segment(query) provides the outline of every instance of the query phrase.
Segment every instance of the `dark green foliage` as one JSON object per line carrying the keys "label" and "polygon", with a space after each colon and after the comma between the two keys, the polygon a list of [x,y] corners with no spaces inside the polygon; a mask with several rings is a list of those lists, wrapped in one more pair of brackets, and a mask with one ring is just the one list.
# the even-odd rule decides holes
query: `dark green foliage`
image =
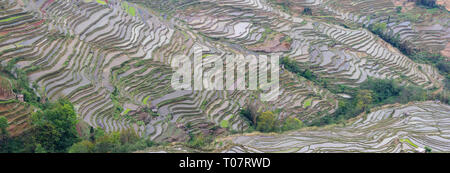
{"label": "dark green foliage", "polygon": [[436,0],[416,0],[416,4],[419,5],[421,5],[432,8],[438,7],[437,3],[436,5]]}
{"label": "dark green foliage", "polygon": [[9,127],[7,119],[5,117],[1,116],[0,119],[0,140],[1,138],[2,137],[8,135],[8,133],[7,128]]}
{"label": "dark green foliage", "polygon": [[114,106],[114,115],[112,116],[117,117],[121,116],[120,115],[123,111],[123,109],[121,105],[118,100],[119,100],[119,91],[116,86],[115,88],[114,86],[114,89],[110,96]]}
{"label": "dark green foliage", "polygon": [[201,133],[195,135],[191,133],[189,134],[190,138],[189,141],[187,143],[188,146],[194,148],[199,149],[203,148],[214,141],[213,137],[204,135],[205,134]]}
{"label": "dark green foliage", "polygon": [[248,122],[250,126],[254,126],[255,122],[253,122],[253,116],[251,115],[251,111],[248,109],[241,109],[240,112],[241,117],[242,117]]}
{"label": "dark green foliage", "polygon": [[368,26],[368,29],[373,33],[377,35],[385,41],[389,43],[400,50],[403,53],[407,55],[409,55],[413,54],[417,51],[410,41],[402,41],[400,40],[400,36],[398,33],[394,34],[393,34],[386,32],[387,28],[387,24],[385,23],[376,23]]}
{"label": "dark green foliage", "polygon": [[67,149],[75,143],[78,142],[77,132],[75,127],[77,123],[77,119],[75,111],[73,105],[69,101],[65,100],[58,100],[55,104],[47,105],[49,107],[41,111],[39,111],[33,114],[32,118],[33,130],[33,138],[36,143],[41,145],[46,151],[51,152],[67,152]]}
{"label": "dark green foliage", "polygon": [[412,101],[423,101],[428,99],[427,91],[417,86],[412,85],[406,86],[401,85],[396,81],[392,80],[380,79],[373,79],[369,78],[368,81],[364,82],[360,88],[370,90],[374,93],[373,98],[373,104],[386,104],[401,103],[403,104]]}
{"label": "dark green foliage", "polygon": [[431,148],[426,146],[425,148],[424,148],[426,153],[431,153],[432,151],[432,149]]}
{"label": "dark green foliage", "polygon": [[289,59],[288,57],[284,57],[283,59],[282,57],[280,64],[284,65],[287,70],[291,71],[291,72],[303,77],[309,80],[315,81],[319,80],[319,78],[313,74],[313,72],[308,69],[301,69],[299,65],[293,60]]}
{"label": "dark green foliage", "polygon": [[371,108],[387,104],[400,103],[404,104],[413,101],[423,101],[429,99],[431,99],[426,90],[416,86],[407,86],[401,85],[397,82],[393,80],[379,79],[375,79],[369,78],[366,82],[362,83],[359,88],[353,89],[353,93],[347,93],[352,95],[352,99],[348,100],[339,100],[339,107],[335,113],[330,116],[326,116],[319,120],[313,122],[312,125],[317,125],[317,126],[336,123],[341,122],[345,120],[356,116],[364,112],[369,110]]}
{"label": "dark green foliage", "polygon": [[94,145],[91,141],[85,140],[82,141],[77,143],[76,143],[70,147],[69,151],[67,152],[72,153],[89,153],[93,152],[94,146]]}
{"label": "dark green foliage", "polygon": [[68,151],[71,153],[122,153],[131,152],[144,149],[151,146],[158,145],[149,139],[141,138],[131,129],[119,132],[106,133],[102,128],[98,128],[94,130],[91,129],[90,132],[91,133],[90,137],[72,145]]}
{"label": "dark green foliage", "polygon": [[306,7],[306,9],[305,7],[302,13],[302,14],[307,15],[312,15],[312,12],[311,8]]}
{"label": "dark green foliage", "polygon": [[401,13],[402,9],[402,7],[401,6],[397,6],[396,8],[396,12],[399,13]]}
{"label": "dark green foliage", "polygon": [[1,145],[0,152],[13,153],[30,153],[34,152],[38,153],[57,152],[67,152],[67,149],[73,144],[79,141],[79,138],[75,126],[77,123],[77,118],[72,104],[66,100],[59,100],[55,103],[38,104],[38,108],[42,108],[34,113],[31,118],[32,122],[31,125],[31,130],[21,136],[13,137],[7,137],[6,142]]}
{"label": "dark green foliage", "polygon": [[36,145],[32,142],[30,134],[26,134],[21,136],[15,137],[10,137],[9,135],[5,137],[0,145],[0,153],[30,153],[34,152]]}
{"label": "dark green foliage", "polygon": [[387,99],[392,96],[396,96],[399,95],[400,89],[400,87],[392,80],[373,79],[369,78],[367,82],[362,83],[360,86],[361,89],[365,89],[370,90],[374,93],[373,100],[374,103],[379,103]]}
{"label": "dark green foliage", "polygon": [[7,144],[9,136],[9,134],[7,130],[8,126],[8,122],[6,118],[2,116],[1,118],[0,116],[0,152],[5,150],[5,148]]}
{"label": "dark green foliage", "polygon": [[376,23],[374,24],[373,24],[369,26],[373,32],[377,34],[381,34],[386,31],[387,25],[386,23]]}
{"label": "dark green foliage", "polygon": [[35,153],[48,153],[46,149],[43,148],[41,144],[36,144],[35,151]]}
{"label": "dark green foliage", "polygon": [[450,89],[450,62],[447,57],[445,57],[438,53],[433,53],[423,51],[410,55],[411,59],[417,62],[423,63],[430,64],[436,67],[442,75],[446,78],[445,85],[447,90]]}

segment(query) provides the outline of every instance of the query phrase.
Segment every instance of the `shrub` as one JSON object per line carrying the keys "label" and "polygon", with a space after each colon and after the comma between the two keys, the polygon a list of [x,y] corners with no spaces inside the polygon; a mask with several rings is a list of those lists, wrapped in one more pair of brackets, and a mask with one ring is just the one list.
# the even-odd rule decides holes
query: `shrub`
{"label": "shrub", "polygon": [[200,149],[204,147],[208,144],[212,142],[214,140],[211,137],[207,136],[206,136],[202,133],[200,133],[196,135],[190,134],[189,133],[190,139],[187,144],[188,144],[189,147]]}
{"label": "shrub", "polygon": [[277,130],[277,117],[270,111],[266,111],[268,112],[263,112],[259,117],[258,115],[257,122],[257,130],[263,132],[273,132]]}
{"label": "shrub", "polygon": [[360,90],[357,95],[355,99],[356,99],[356,105],[355,109],[364,111],[368,109],[368,108],[372,102],[372,98],[373,92],[370,90]]}
{"label": "shrub", "polygon": [[402,9],[402,7],[401,6],[397,6],[396,8],[396,12],[399,13],[401,13]]}
{"label": "shrub", "polygon": [[300,120],[296,118],[292,117],[288,117],[284,122],[282,128],[283,131],[285,131],[299,129],[302,127],[303,127],[303,122]]}
{"label": "shrub", "polygon": [[9,126],[7,119],[5,117],[1,116],[0,119],[0,140],[4,138],[3,137],[7,135],[8,133],[7,129]]}
{"label": "shrub", "polygon": [[311,8],[307,8],[309,7],[303,9],[305,10],[303,10],[302,14],[307,15],[312,15],[312,11]]}
{"label": "shrub", "polygon": [[83,140],[83,141],[76,143],[72,146],[70,148],[68,152],[71,153],[90,153],[92,152],[94,148],[94,144],[91,142],[87,140]]}
{"label": "shrub", "polygon": [[248,122],[250,126],[254,126],[255,123],[253,121],[253,117],[252,117],[250,109],[246,108],[248,109],[241,109],[240,112],[241,117],[242,117]]}
{"label": "shrub", "polygon": [[75,127],[77,123],[77,119],[75,111],[73,105],[69,101],[65,100],[59,100],[56,103],[49,105],[42,111],[35,112],[32,116],[33,132],[33,138],[37,144],[41,144],[44,149],[49,152],[66,152],[68,148],[78,141],[77,131]]}
{"label": "shrub", "polygon": [[7,119],[5,117],[1,116],[0,119],[0,151],[2,151],[6,150],[5,146],[7,145],[7,141],[9,137],[9,134],[7,130],[8,126],[9,126],[8,123]]}
{"label": "shrub", "polygon": [[425,148],[424,148],[426,153],[431,153],[432,151],[432,149],[431,148],[426,146]]}
{"label": "shrub", "polygon": [[291,72],[303,77],[309,80],[311,80],[315,82],[320,82],[318,77],[314,75],[312,71],[308,69],[304,69],[304,70],[300,68],[300,67],[295,60],[292,60],[287,57],[283,57],[281,60],[280,64],[284,65],[285,68]]}
{"label": "shrub", "polygon": [[436,7],[437,7],[436,0],[416,0],[416,4],[419,5],[421,5],[433,8]]}

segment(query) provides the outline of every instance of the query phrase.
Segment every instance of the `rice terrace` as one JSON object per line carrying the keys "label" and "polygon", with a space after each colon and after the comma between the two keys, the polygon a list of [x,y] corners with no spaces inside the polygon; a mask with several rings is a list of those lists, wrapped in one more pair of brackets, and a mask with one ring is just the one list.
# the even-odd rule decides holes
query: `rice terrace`
{"label": "rice terrace", "polygon": [[0,153],[249,153],[429,153],[450,153],[450,4],[449,0],[0,0]]}

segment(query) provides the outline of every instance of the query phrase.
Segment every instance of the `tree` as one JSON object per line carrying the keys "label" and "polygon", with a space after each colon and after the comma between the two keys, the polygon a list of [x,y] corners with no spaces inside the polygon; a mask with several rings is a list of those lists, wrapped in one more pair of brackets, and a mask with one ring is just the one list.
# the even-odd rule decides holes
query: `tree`
{"label": "tree", "polygon": [[431,153],[432,151],[432,149],[431,148],[426,146],[425,148],[424,148],[426,153]]}
{"label": "tree", "polygon": [[96,139],[98,139],[104,136],[105,136],[105,132],[102,128],[98,127],[96,127],[98,128],[94,130],[94,134],[93,137],[94,135],[94,140],[92,141],[96,141]]}
{"label": "tree", "polygon": [[385,100],[393,96],[398,96],[400,91],[398,84],[394,81],[393,80],[379,79],[375,79],[369,78],[367,82],[366,82],[361,85],[361,89],[367,90],[371,90],[372,92],[372,102],[375,103],[381,103]]}
{"label": "tree", "polygon": [[416,4],[425,6],[430,7],[432,8],[437,7],[436,0],[416,0]]}
{"label": "tree", "polygon": [[245,108],[247,109],[241,109],[240,111],[240,115],[251,125],[249,126],[254,126],[255,122],[252,120],[254,119],[249,108]]}
{"label": "tree", "polygon": [[59,151],[60,142],[62,138],[62,135],[53,124],[49,123],[45,123],[34,128],[34,137],[35,142],[40,144],[45,150],[51,152],[55,152]]}
{"label": "tree", "polygon": [[397,6],[396,8],[396,12],[399,13],[401,13],[402,9],[402,7],[401,6]]}
{"label": "tree", "polygon": [[190,139],[188,143],[189,146],[194,148],[198,148],[199,149],[206,146],[207,144],[211,143],[213,139],[210,137],[206,136],[202,133],[200,133],[196,135],[192,134],[189,134],[190,138]]}
{"label": "tree", "polygon": [[113,132],[109,134],[105,134],[104,136],[99,137],[96,141],[94,149],[94,152],[101,153],[107,153],[115,151],[115,149],[119,147],[120,145],[120,132]]}
{"label": "tree", "polygon": [[35,151],[33,152],[38,153],[47,153],[47,151],[43,148],[41,144],[36,144]]}
{"label": "tree", "polygon": [[69,101],[65,100],[59,100],[55,103],[50,105],[42,111],[38,111],[32,115],[32,119],[34,138],[35,142],[41,144],[44,149],[49,152],[66,152],[68,148],[79,140],[77,134],[76,127],[77,121],[76,114],[74,110],[73,106]]}
{"label": "tree", "polygon": [[312,15],[312,11],[311,8],[306,7],[306,9],[305,7],[302,13],[305,15]]}
{"label": "tree", "polygon": [[270,111],[265,111],[267,112],[263,112],[259,117],[258,115],[257,126],[257,130],[263,132],[272,132],[277,130],[277,117]]}
{"label": "tree", "polygon": [[387,27],[387,24],[385,23],[378,23],[374,24],[370,25],[370,26],[374,32],[375,33],[379,35],[382,35],[385,31]]}
{"label": "tree", "polygon": [[3,136],[4,137],[7,135],[9,135],[7,129],[9,126],[8,122],[6,118],[2,116],[1,118],[0,116],[0,134],[3,140]]}
{"label": "tree", "polygon": [[76,143],[69,148],[68,152],[71,153],[89,153],[93,152],[94,146],[95,145],[91,142],[87,140],[83,140],[83,141]]}
{"label": "tree", "polygon": [[90,133],[91,131],[91,136],[85,138],[84,140],[74,144],[68,149],[68,153],[124,153],[144,149],[152,146],[156,143],[145,138],[141,138],[131,129],[119,132],[106,133],[103,129],[99,128],[95,129],[91,127]]}
{"label": "tree", "polygon": [[127,129],[129,130],[122,131],[120,134],[120,140],[121,144],[133,143],[134,142],[140,139],[139,138],[139,137],[134,130],[135,129]]}
{"label": "tree", "polygon": [[356,98],[356,108],[357,110],[361,110],[365,111],[372,102],[372,96],[373,92],[369,90],[360,90],[357,95]]}
{"label": "tree", "polygon": [[6,150],[6,146],[8,145],[9,132],[7,130],[8,126],[9,128],[8,122],[6,118],[2,116],[1,118],[0,116],[0,151]]}
{"label": "tree", "polygon": [[285,131],[298,129],[302,127],[303,127],[303,122],[300,120],[294,117],[288,117],[284,122],[283,127],[282,125],[282,130]]}

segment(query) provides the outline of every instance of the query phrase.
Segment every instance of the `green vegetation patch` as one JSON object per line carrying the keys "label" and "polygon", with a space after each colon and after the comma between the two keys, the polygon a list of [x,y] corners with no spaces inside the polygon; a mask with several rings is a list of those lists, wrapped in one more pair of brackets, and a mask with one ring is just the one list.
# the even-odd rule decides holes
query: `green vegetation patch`
{"label": "green vegetation patch", "polygon": [[8,18],[4,19],[1,19],[0,22],[7,22],[12,20],[17,19],[23,16],[15,16],[13,17]]}
{"label": "green vegetation patch", "polygon": [[150,97],[151,96],[146,96],[148,97],[145,97],[142,103],[145,105],[147,105],[148,101]]}
{"label": "green vegetation patch", "polygon": [[131,110],[132,109],[127,108],[123,113],[123,115],[127,115]]}
{"label": "green vegetation patch", "polygon": [[96,2],[102,5],[106,5],[106,2],[103,0],[96,0]]}
{"label": "green vegetation patch", "polygon": [[303,107],[306,108],[310,106],[311,106],[312,102],[312,98],[308,99],[304,102],[304,103]]}
{"label": "green vegetation patch", "polygon": [[400,139],[400,142],[405,142],[416,148],[417,148],[419,147],[415,144],[411,142],[413,141],[410,141],[410,140],[406,138],[407,139]]}
{"label": "green vegetation patch", "polygon": [[131,15],[134,16],[136,15],[136,11],[135,7],[132,7],[130,6],[127,12]]}
{"label": "green vegetation patch", "polygon": [[279,120],[275,114],[271,111],[266,111],[259,115],[257,119],[257,125],[256,130],[263,132],[280,132],[292,130],[296,130],[302,128],[304,125],[302,121],[297,118],[293,116],[287,117],[287,118],[283,120]]}
{"label": "green vegetation patch", "polygon": [[222,120],[220,123],[220,127],[224,128],[228,128],[229,126],[229,121],[227,120]]}
{"label": "green vegetation patch", "polygon": [[428,95],[426,90],[420,87],[412,85],[405,86],[401,85],[399,81],[383,79],[378,79],[368,78],[368,80],[360,84],[359,88],[351,88],[345,87],[341,88],[342,92],[350,95],[353,99],[345,99],[339,100],[339,107],[334,114],[324,117],[320,120],[314,122],[311,124],[317,126],[342,122],[348,119],[356,116],[364,112],[369,112],[371,108],[377,107],[382,105],[398,103],[405,104],[412,101],[423,101],[432,99],[432,96]]}
{"label": "green vegetation patch", "polygon": [[132,6],[131,6],[126,2],[122,2],[122,5],[121,5],[124,10],[129,14],[132,16],[135,16],[136,14],[136,8]]}

